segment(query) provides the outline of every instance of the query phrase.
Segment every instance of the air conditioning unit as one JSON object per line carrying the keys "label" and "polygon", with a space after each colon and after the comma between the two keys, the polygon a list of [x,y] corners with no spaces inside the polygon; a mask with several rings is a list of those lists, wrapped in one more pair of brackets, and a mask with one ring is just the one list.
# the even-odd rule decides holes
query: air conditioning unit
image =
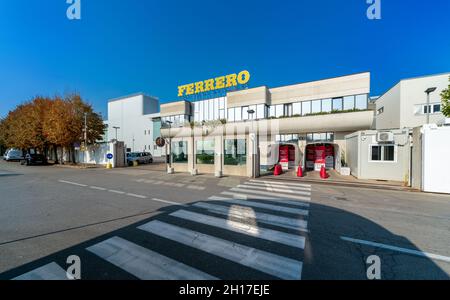
{"label": "air conditioning unit", "polygon": [[391,132],[381,132],[377,133],[377,142],[382,143],[387,143],[394,142],[394,134]]}

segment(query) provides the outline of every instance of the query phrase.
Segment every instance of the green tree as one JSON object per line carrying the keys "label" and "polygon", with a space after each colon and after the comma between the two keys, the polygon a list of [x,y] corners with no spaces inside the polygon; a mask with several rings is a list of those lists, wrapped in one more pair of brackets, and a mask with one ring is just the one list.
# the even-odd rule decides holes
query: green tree
{"label": "green tree", "polygon": [[[441,95],[442,99],[442,111],[445,116],[450,118],[450,84],[449,84],[448,88],[443,91],[442,91]],[[450,77],[449,80],[450,82]]]}

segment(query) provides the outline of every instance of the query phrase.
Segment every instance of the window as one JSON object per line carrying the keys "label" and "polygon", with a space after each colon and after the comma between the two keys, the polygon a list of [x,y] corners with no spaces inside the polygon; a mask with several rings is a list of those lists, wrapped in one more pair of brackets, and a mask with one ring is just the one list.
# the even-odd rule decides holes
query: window
{"label": "window", "polygon": [[322,102],[322,112],[331,112],[332,110],[332,99],[323,99]]}
{"label": "window", "polygon": [[331,101],[333,101],[332,108],[332,110],[337,111],[342,111],[343,109],[343,98],[335,98]]}
{"label": "window", "polygon": [[367,95],[359,95],[355,97],[355,108],[361,110],[366,110],[368,107],[368,99]]}
{"label": "window", "polygon": [[311,101],[305,101],[300,103],[302,103],[302,115],[306,115],[311,113]]}
{"label": "window", "polygon": [[436,113],[441,112],[441,106],[440,104],[436,104],[434,105],[433,106],[433,113]]}
{"label": "window", "polygon": [[172,162],[175,163],[187,163],[188,161],[188,152],[187,142],[185,141],[182,141],[178,142],[172,142],[171,149]]}
{"label": "window", "polygon": [[286,117],[291,117],[293,114],[293,108],[292,104],[284,104],[284,111],[283,115]]}
{"label": "window", "polygon": [[276,135],[276,142],[294,142],[294,143],[299,141],[299,135],[297,134],[288,134],[284,135]]}
{"label": "window", "polygon": [[234,108],[230,108],[229,110],[228,108],[228,118],[227,116],[228,121],[233,122],[235,121],[235,110]]}
{"label": "window", "polygon": [[293,115],[301,115],[301,102],[296,102],[298,103],[293,103]]}
{"label": "window", "polygon": [[270,106],[269,111],[269,117],[276,117],[275,106],[271,105],[273,106]]}
{"label": "window", "polygon": [[330,132],[326,133],[310,133],[306,135],[306,138],[307,142],[333,142],[334,140],[334,133]]}
{"label": "window", "polygon": [[353,96],[348,96],[343,98],[345,99],[343,100],[344,104],[343,103],[344,108],[342,109],[347,110],[351,110],[355,108],[355,97]]}
{"label": "window", "polygon": [[248,118],[249,120],[256,119],[256,112],[257,108],[256,105],[251,105],[250,107],[249,105],[247,112],[250,110],[254,111],[254,113],[252,114],[248,113]]}
{"label": "window", "polygon": [[258,104],[256,110],[256,119],[263,119],[267,118],[267,106],[264,104]]}
{"label": "window", "polygon": [[316,101],[312,101],[312,108],[311,112],[314,113],[320,113],[321,111],[321,100],[314,100]]}
{"label": "window", "polygon": [[214,164],[214,155],[215,153],[214,140],[201,140],[197,141],[197,146],[196,150],[197,150],[196,154],[196,158],[197,164]]}
{"label": "window", "polygon": [[242,112],[241,107],[236,107],[235,110],[235,121],[242,121]]}
{"label": "window", "polygon": [[246,149],[246,140],[244,139],[232,139],[228,140],[224,140],[224,165],[226,165],[241,166],[246,164],[246,158],[247,154]]}
{"label": "window", "polygon": [[275,108],[275,116],[278,118],[283,116],[284,114],[284,105],[276,105]]}
{"label": "window", "polygon": [[370,154],[371,161],[376,162],[394,162],[395,160],[395,145],[372,145],[370,149],[371,153]]}
{"label": "window", "polygon": [[431,114],[440,113],[441,111],[441,104],[439,103],[433,103],[435,104],[426,105],[422,105],[422,109],[421,110],[422,114],[426,114],[430,113]]}

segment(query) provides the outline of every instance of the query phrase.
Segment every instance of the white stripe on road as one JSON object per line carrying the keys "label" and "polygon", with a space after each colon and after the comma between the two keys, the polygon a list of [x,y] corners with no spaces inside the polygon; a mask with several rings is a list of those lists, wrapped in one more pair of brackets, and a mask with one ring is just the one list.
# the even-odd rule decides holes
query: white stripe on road
{"label": "white stripe on road", "polygon": [[258,180],[249,180],[250,182],[265,183],[279,185],[289,186],[300,187],[311,187],[311,185],[310,184],[306,184],[294,183],[283,181],[276,181]]}
{"label": "white stripe on road", "polygon": [[242,188],[258,190],[262,190],[272,192],[279,192],[293,194],[303,195],[307,196],[311,196],[311,192],[305,191],[295,191],[291,190],[286,187],[282,188],[283,187],[274,188],[266,186],[266,187],[255,186],[247,185],[238,185],[237,188]]}
{"label": "white stripe on road", "polygon": [[169,215],[190,221],[203,224],[244,234],[258,238],[299,248],[304,250],[305,243],[305,239],[304,237],[273,230],[259,227],[251,224],[247,224],[243,223],[210,216],[188,211],[184,210],[179,210]]}
{"label": "white stripe on road", "polygon": [[[249,206],[267,209],[270,210],[289,213],[302,215],[306,216],[309,214],[307,210],[282,206],[263,203],[246,200],[232,199],[225,199],[227,200],[222,200],[227,202],[245,206]],[[280,200],[280,204],[283,203]]]}
{"label": "white stripe on road", "polygon": [[51,263],[31,271],[15,278],[12,280],[68,280],[67,274],[65,270],[60,267],[57,263],[53,262]]}
{"label": "white stripe on road", "polygon": [[341,236],[341,239],[345,241],[356,243],[360,244],[374,247],[379,248],[391,250],[404,253],[428,258],[441,261],[450,262],[450,257],[434,254],[426,252],[404,248],[373,242],[357,239]]}
{"label": "white stripe on road", "polygon": [[126,193],[122,191],[112,190],[108,190],[108,192],[119,194],[123,194],[122,195]]}
{"label": "white stripe on road", "polygon": [[90,186],[90,188],[96,190],[105,191],[108,189],[104,188],[95,186]]}
{"label": "white stripe on road", "polygon": [[291,186],[272,184],[266,183],[248,182],[242,183],[246,185],[247,185],[263,187],[278,188],[287,189],[293,191],[299,190],[302,191],[311,191],[311,188],[309,187],[301,187]]}
{"label": "white stripe on road", "polygon": [[87,185],[83,184],[81,184],[73,182],[62,180],[57,180],[61,183],[69,184],[71,185],[83,187],[87,187]]}
{"label": "white stripe on road", "polygon": [[[269,197],[257,195],[251,195],[250,193],[246,193],[226,192],[222,192],[221,195],[232,196],[234,200],[235,199],[252,200],[266,200],[283,204],[283,203],[302,207],[310,207],[309,203],[300,202],[300,201],[291,200],[287,200],[273,197]],[[224,198],[222,199],[218,199],[221,200],[226,200],[230,198]],[[212,200],[218,200],[216,199],[209,199]],[[311,200],[307,200],[305,201],[309,201]],[[223,197],[218,197],[221,198]]]}
{"label": "white stripe on road", "polygon": [[174,202],[166,200],[158,199],[159,198],[154,198],[151,200],[163,203],[175,205],[182,206],[187,206],[186,204],[178,203],[179,202]]}
{"label": "white stripe on road", "polygon": [[91,252],[133,275],[140,279],[147,280],[213,280],[217,278],[181,263],[155,252],[140,246],[118,237],[114,237],[105,241],[90,247],[86,249]]}
{"label": "white stripe on road", "polygon": [[300,219],[290,218],[273,215],[259,212],[255,212],[247,207],[243,206],[233,206],[229,207],[227,206],[210,204],[210,203],[199,202],[194,204],[193,206],[202,208],[214,213],[218,213],[227,216],[233,216],[245,220],[249,218],[255,218],[259,222],[291,229],[301,230],[304,231],[307,227],[307,221]]}
{"label": "white stripe on road", "polygon": [[144,199],[148,198],[145,196],[131,193],[127,193],[126,195],[132,197],[143,199]]}
{"label": "white stripe on road", "polygon": [[310,197],[302,196],[298,196],[280,193],[277,193],[265,191],[257,191],[245,189],[237,188],[232,188],[231,191],[243,193],[248,193],[264,195],[272,196],[280,198],[286,198],[300,200],[306,201],[310,201]]}
{"label": "white stripe on road", "polygon": [[293,280],[297,280],[301,279],[302,266],[302,262],[239,244],[183,228],[158,221],[153,221],[137,228],[151,233],[183,244],[200,250],[226,259],[231,261],[277,277],[282,279]]}

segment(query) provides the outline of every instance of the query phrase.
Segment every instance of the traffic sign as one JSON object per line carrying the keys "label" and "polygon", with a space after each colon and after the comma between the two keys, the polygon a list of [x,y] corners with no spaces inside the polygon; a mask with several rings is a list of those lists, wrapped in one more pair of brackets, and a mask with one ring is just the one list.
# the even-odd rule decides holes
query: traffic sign
{"label": "traffic sign", "polygon": [[113,159],[113,154],[109,153],[108,155],[107,153],[107,159]]}

